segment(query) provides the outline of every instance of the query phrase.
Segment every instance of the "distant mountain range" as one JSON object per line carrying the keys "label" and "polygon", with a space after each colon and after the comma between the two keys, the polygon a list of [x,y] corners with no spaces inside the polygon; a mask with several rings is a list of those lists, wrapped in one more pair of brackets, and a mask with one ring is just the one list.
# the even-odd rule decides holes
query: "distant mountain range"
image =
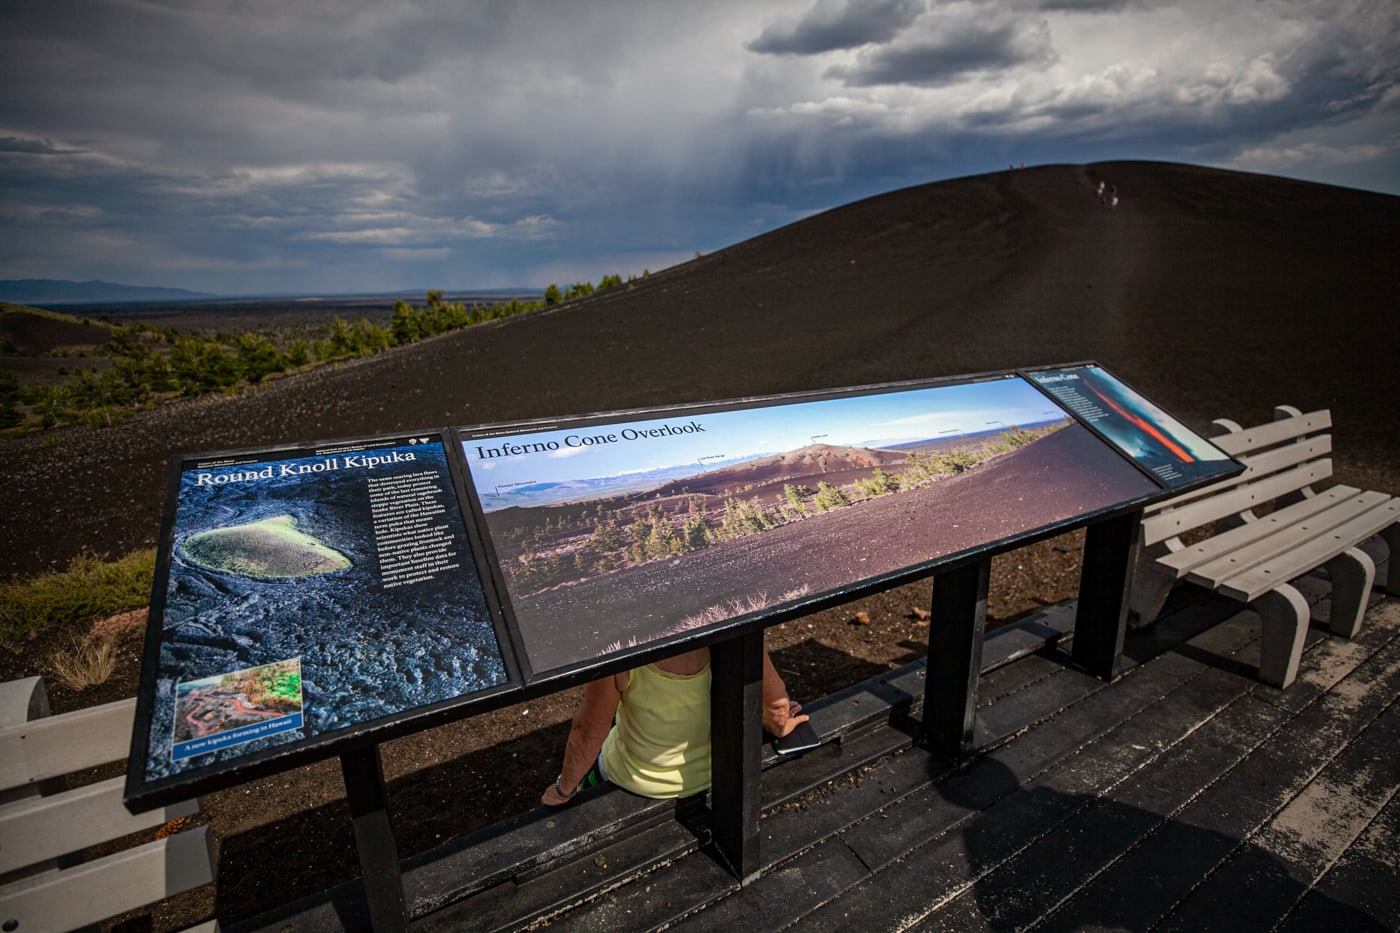
{"label": "distant mountain range", "polygon": [[0,280],[0,300],[20,304],[42,306],[53,304],[75,304],[105,302],[150,301],[172,301],[218,297],[210,293],[174,288],[136,286],[97,280],[81,281],[42,279],[21,279],[17,280]]}
{"label": "distant mountain range", "polygon": [[[791,451],[731,458],[704,465],[680,464],[646,471],[557,482],[541,482],[509,487],[481,490],[484,509],[488,512],[596,500],[644,492],[666,496],[690,493],[715,494],[727,487],[752,487],[825,474],[866,470],[903,463],[911,451],[930,453],[983,441],[1005,432],[1005,427],[885,446],[880,442],[843,446],[815,444]],[[1061,419],[1054,419],[1024,426],[1040,429]]]}
{"label": "distant mountain range", "polygon": [[[698,467],[692,463],[671,466],[613,476],[580,479],[561,482],[542,482],[494,490],[487,488],[481,490],[484,511],[491,512],[516,507],[551,506],[569,502],[590,501],[657,489],[669,483],[696,476]],[[747,458],[736,458],[717,462],[712,468],[742,463]]]}

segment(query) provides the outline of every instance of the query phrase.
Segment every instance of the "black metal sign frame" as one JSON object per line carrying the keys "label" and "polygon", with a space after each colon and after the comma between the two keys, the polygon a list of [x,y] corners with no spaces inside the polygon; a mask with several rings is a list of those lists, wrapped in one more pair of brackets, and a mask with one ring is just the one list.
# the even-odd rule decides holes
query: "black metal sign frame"
{"label": "black metal sign frame", "polygon": [[[167,478],[167,490],[125,798],[128,809],[140,811],[333,756],[361,753],[383,741],[493,709],[660,658],[682,645],[714,644],[756,632],[783,621],[942,571],[967,566],[998,553],[1085,525],[1126,518],[1146,504],[1239,472],[1244,466],[1221,455],[1218,473],[1188,477],[1173,486],[1147,468],[1123,443],[1066,406],[1036,376],[1091,367],[1120,385],[1126,385],[1092,361],[1021,371],[1007,371],[839,389],[619,411],[585,415],[267,447],[171,457]],[[416,705],[386,706],[380,716],[372,708],[364,718],[318,730],[301,723],[302,737],[271,742],[261,735],[239,746],[243,751],[212,753],[200,745],[187,746],[189,766],[162,773],[151,767],[154,734],[173,718],[174,692],[184,683],[232,673],[234,681],[193,687],[210,689],[195,714],[234,706],[239,702],[270,721],[282,716],[275,702],[235,701],[240,687],[257,680],[286,681],[286,671],[268,664],[195,671],[176,682],[161,668],[163,649],[168,659],[189,647],[171,644],[166,637],[168,617],[177,607],[171,601],[200,602],[178,586],[215,584],[220,596],[211,603],[227,607],[227,595],[243,586],[249,599],[233,602],[238,613],[253,606],[274,624],[305,624],[308,616],[285,602],[267,607],[268,591],[296,592],[302,579],[347,580],[367,564],[368,544],[360,541],[358,558],[341,567],[337,561],[336,535],[314,519],[301,528],[298,516],[315,516],[319,510],[351,510],[343,501],[329,506],[323,497],[301,509],[261,508],[239,512],[248,496],[236,496],[238,507],[229,506],[210,493],[268,479],[257,474],[219,482],[213,472],[261,474],[272,464],[274,473],[281,474],[284,462],[360,455],[375,451],[427,450],[439,444],[445,463],[438,474],[439,501],[425,497],[435,510],[445,504],[460,520],[460,535],[470,552],[453,585],[436,594],[446,604],[457,598],[453,588],[479,586],[483,622],[494,636],[503,675],[495,682]],[[841,554],[850,561],[813,584],[780,589],[751,604],[728,604],[696,624],[669,631],[649,619],[629,632],[624,624],[640,613],[626,607],[666,602],[655,595],[697,589],[681,577],[687,558],[705,547],[698,536],[689,549],[668,539],[663,523],[674,533],[700,533],[698,520],[688,532],[680,510],[714,524],[732,523],[724,544],[741,556],[786,548],[789,554],[809,557],[819,551],[828,563]],[[894,523],[878,522],[881,542],[926,535],[933,523],[926,503],[936,485],[965,494],[996,476],[1036,504],[994,533],[986,527],[973,528],[962,537],[948,533],[962,521],[939,525],[942,543],[888,555],[847,553],[863,539],[859,519],[879,510]],[[538,480],[533,470],[502,483],[486,482],[487,467],[539,457],[629,449],[631,454],[660,450],[669,444],[719,436],[721,422],[729,433],[716,445],[698,448],[694,470],[667,472],[663,463],[652,476],[632,481],[618,460],[599,459],[614,465],[587,477],[577,468],[578,480],[604,480],[589,490],[554,495],[543,488],[553,479]],[[372,496],[361,495],[361,505],[384,519],[378,531],[391,556],[379,562],[379,577],[407,568],[409,586],[423,582],[443,550],[444,536],[413,516],[419,490],[412,479],[402,484],[376,483],[377,507],[366,504]],[[962,393],[1009,392],[995,416],[954,430],[937,427],[931,418],[947,407],[943,402]],[[225,511],[218,521],[184,527],[180,509],[190,501],[189,482],[182,488],[182,477],[196,464],[205,464],[212,477],[195,490]],[[812,424],[840,425],[845,432],[824,430],[801,445],[776,439],[766,448],[756,434],[744,433],[758,423],[788,430],[810,412],[819,413]],[[545,618],[560,620],[559,628],[591,626],[589,637],[607,639],[597,646],[586,640],[562,652],[541,650],[541,633],[550,630]],[[855,427],[862,415],[833,414],[864,406],[866,415],[883,405],[932,399],[938,403],[904,411],[905,424],[923,424],[911,433],[889,427],[899,420],[893,408],[884,421],[869,420],[864,435]],[[586,564],[579,546],[585,518],[593,520],[593,558],[642,544],[634,562]],[[1088,474],[1101,485],[1090,490],[1037,480],[1031,486],[1018,474],[1031,460],[1030,450],[1037,458],[1037,476]],[[821,551],[811,537],[820,521],[805,529],[802,524],[826,511],[846,513],[827,525],[848,527],[846,536],[823,541]],[[296,464],[312,480],[334,474],[343,481],[327,495],[332,502],[345,495],[344,480],[353,468],[343,461],[316,469],[314,463]],[[843,485],[862,489],[862,501],[841,503],[839,495],[819,507],[817,500],[823,486],[840,487],[819,477],[828,475]],[[405,466],[389,459],[381,463],[355,462],[353,470],[382,469],[399,476],[418,472],[416,462]],[[416,533],[427,540],[428,559],[394,536],[403,530],[394,522],[407,522],[410,543]],[[754,589],[750,566],[740,560],[731,574],[738,590]],[[617,611],[587,602],[589,585],[609,598],[625,595]],[[367,641],[360,650],[365,655],[406,649],[404,642]],[[544,617],[530,601],[541,593],[554,600],[556,616]],[[362,579],[353,591],[369,603],[358,608],[367,612],[379,597]],[[629,572],[641,580],[639,566],[650,576],[636,594],[619,583]],[[607,526],[625,514],[630,523],[624,541],[612,537]],[[908,503],[925,502],[918,508],[897,506],[899,496],[886,495],[891,485],[906,490]],[[960,515],[976,517],[980,500],[968,498]],[[198,644],[201,620],[182,617],[180,624],[191,628]],[[722,567],[699,578],[710,586],[726,574]],[[319,599],[336,586],[304,584]],[[1031,398],[1045,418],[1038,422],[1022,402]],[[746,469],[755,475],[749,489],[735,479]],[[638,521],[649,521],[653,534],[641,541]],[[376,518],[357,518],[362,537]],[[820,464],[794,465],[802,457],[816,457]],[[483,503],[487,486],[500,502]],[[413,567],[426,561],[429,569],[413,576]],[[445,495],[444,476],[450,476],[451,496]],[[974,463],[978,450],[995,452]],[[514,508],[515,523],[500,521]],[[979,408],[963,406],[964,420]],[[715,548],[705,559],[714,560],[722,548]],[[721,520],[715,510],[722,504],[726,514]],[[252,637],[240,631],[232,642]],[[206,534],[190,548],[192,536]],[[1190,431],[1193,442],[1208,443]],[[1055,463],[1075,467],[1055,471]],[[577,435],[572,444],[564,439],[572,432]],[[519,585],[531,573],[529,588]],[[428,646],[407,645],[409,652]],[[176,745],[172,729],[168,746]],[[311,684],[324,695],[324,685]],[[454,643],[448,655],[462,647]]]}

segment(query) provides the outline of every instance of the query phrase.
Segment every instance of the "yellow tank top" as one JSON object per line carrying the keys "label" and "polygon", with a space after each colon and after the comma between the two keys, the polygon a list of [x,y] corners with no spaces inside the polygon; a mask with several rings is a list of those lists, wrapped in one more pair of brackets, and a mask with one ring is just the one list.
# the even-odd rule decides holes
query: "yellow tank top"
{"label": "yellow tank top", "polygon": [[649,665],[631,671],[612,729],[605,740],[601,756],[606,779],[637,794],[654,798],[684,797],[707,789],[711,783],[710,706],[711,669],[708,664],[694,675],[674,674]]}

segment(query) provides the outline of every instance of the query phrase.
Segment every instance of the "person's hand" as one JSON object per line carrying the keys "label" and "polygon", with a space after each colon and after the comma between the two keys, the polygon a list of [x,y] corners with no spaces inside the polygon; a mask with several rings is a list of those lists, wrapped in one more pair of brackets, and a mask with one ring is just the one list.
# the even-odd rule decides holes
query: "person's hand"
{"label": "person's hand", "polygon": [[765,729],[775,737],[780,738],[787,735],[800,724],[809,720],[809,716],[801,713],[802,705],[785,697],[765,705],[763,718]]}
{"label": "person's hand", "polygon": [[567,797],[560,794],[557,786],[557,782],[553,782],[547,788],[540,798],[540,803],[547,806],[556,807],[564,805],[570,802],[577,791]]}

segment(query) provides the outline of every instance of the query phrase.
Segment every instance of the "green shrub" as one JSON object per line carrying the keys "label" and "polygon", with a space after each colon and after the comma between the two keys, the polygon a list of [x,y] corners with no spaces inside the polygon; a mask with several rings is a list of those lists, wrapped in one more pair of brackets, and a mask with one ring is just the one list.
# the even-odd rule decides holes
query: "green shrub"
{"label": "green shrub", "polygon": [[812,504],[820,511],[827,511],[847,506],[851,504],[849,496],[839,488],[825,481],[820,481]]}
{"label": "green shrub", "polygon": [[52,625],[93,620],[146,605],[150,599],[155,567],[155,549],[136,551],[116,561],[105,561],[89,553],[81,554],[72,561],[67,571],[42,575],[26,580],[0,584],[0,641],[11,643],[30,637]]}

